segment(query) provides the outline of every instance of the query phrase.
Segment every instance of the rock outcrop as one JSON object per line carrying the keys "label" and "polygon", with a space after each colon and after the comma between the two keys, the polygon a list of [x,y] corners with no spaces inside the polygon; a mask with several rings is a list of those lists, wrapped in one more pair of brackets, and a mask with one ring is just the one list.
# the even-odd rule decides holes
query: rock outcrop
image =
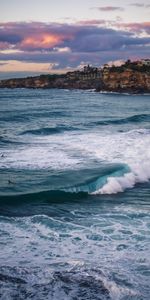
{"label": "rock outcrop", "polygon": [[113,68],[113,71],[110,67],[110,69],[104,71],[103,74],[103,90],[116,92],[120,92],[139,93],[149,93],[150,91],[150,73],[148,72],[142,72],[130,69],[125,69],[120,72],[119,73],[117,69]]}

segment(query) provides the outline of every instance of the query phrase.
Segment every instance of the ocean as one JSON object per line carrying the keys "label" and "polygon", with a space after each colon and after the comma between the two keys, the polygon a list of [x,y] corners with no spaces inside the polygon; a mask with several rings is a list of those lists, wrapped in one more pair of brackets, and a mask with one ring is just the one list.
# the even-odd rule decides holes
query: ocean
{"label": "ocean", "polygon": [[149,95],[129,95],[98,93],[92,91],[66,90],[0,89],[0,228],[0,298],[4,300],[14,299],[87,300],[104,300],[108,299],[117,300],[150,300],[150,142],[150,102]]}

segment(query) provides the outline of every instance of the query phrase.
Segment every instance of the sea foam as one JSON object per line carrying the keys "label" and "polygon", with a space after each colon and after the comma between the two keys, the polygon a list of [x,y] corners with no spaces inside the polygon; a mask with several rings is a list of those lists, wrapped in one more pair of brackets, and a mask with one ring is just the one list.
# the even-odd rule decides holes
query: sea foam
{"label": "sea foam", "polygon": [[[128,166],[128,170],[120,174],[108,174],[107,179],[103,184],[103,186],[96,185],[94,190],[89,190],[88,192],[93,194],[108,194],[121,192],[128,188],[132,188],[136,183],[149,181],[150,177],[150,133],[149,129],[139,129],[141,128],[123,132],[110,132],[109,130],[101,131],[97,130],[93,131],[74,131],[64,132],[60,135],[42,136],[35,136],[31,138],[24,136],[19,136],[20,142],[24,140],[24,145],[21,144],[10,148],[3,149],[3,156],[0,162],[0,168],[13,168],[33,170],[38,169],[65,170],[78,170],[80,171],[89,167],[94,168],[100,164],[104,165],[111,164],[122,164]],[[76,189],[75,189],[78,193],[78,188]]]}
{"label": "sea foam", "polygon": [[150,178],[150,166],[147,165],[143,166],[139,166],[141,165],[132,168],[131,172],[127,173],[122,176],[118,177],[108,177],[107,182],[103,187],[98,190],[90,194],[114,194],[119,192],[123,192],[125,189],[134,187],[136,183],[140,183],[148,181]]}

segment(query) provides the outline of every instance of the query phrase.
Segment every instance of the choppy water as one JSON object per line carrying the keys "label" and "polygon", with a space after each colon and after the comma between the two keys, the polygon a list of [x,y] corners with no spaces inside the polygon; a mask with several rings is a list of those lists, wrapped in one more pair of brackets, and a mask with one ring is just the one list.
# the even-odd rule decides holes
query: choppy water
{"label": "choppy water", "polygon": [[150,100],[148,95],[133,95],[101,94],[88,91],[44,90],[34,90],[20,89],[16,90],[2,89],[0,93],[0,174],[1,178],[0,185],[0,295],[1,299],[23,299],[81,300],[111,299],[116,300],[137,299],[150,299],[150,148]]}

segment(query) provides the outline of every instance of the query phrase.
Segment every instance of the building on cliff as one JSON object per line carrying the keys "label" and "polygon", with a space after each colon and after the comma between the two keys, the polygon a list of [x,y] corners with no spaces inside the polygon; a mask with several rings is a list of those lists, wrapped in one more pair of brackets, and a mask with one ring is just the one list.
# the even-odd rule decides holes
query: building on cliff
{"label": "building on cliff", "polygon": [[68,79],[73,80],[86,80],[101,79],[102,77],[102,73],[101,69],[96,67],[92,67],[88,65],[86,66],[84,66],[83,70],[79,71],[79,70],[71,72],[68,72],[66,75]]}
{"label": "building on cliff", "polygon": [[141,61],[143,65],[150,66],[150,59],[142,59]]}

